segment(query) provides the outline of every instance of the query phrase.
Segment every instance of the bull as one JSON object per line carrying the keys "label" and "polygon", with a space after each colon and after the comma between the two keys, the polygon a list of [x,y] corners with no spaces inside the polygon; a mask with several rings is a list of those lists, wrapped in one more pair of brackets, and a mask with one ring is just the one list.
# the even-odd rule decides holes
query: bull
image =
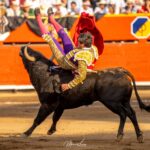
{"label": "bull", "polygon": [[[89,105],[96,101],[98,101],[102,103],[109,109],[120,117],[120,122],[117,135],[117,140],[119,141],[123,138],[124,132],[124,125],[128,116],[134,126],[138,142],[143,142],[143,135],[139,127],[135,112],[131,106],[130,101],[133,88],[140,108],[145,110],[149,112],[150,110],[150,106],[145,105],[142,101],[137,91],[137,87],[136,86],[134,77],[129,71],[125,69],[120,67],[114,68],[110,68],[102,70],[97,71],[97,73],[92,72],[87,74],[87,77],[85,81],[72,89],[68,90],[64,92],[60,92],[60,83],[66,83],[73,79],[73,76],[71,71],[60,69],[49,71],[49,67],[56,65],[53,62],[49,60],[40,53],[34,50],[27,46],[23,46],[20,51],[20,55],[22,58],[23,63],[29,75],[31,83],[32,83],[38,95],[41,105],[38,113],[31,127],[26,131],[22,135],[27,137],[31,135],[35,128],[43,122],[47,117],[49,115],[54,112],[52,119],[52,124],[50,128],[47,133],[49,135],[53,134],[56,130],[56,126],[63,113],[65,109],[71,109],[79,107],[85,105]],[[132,87],[131,81],[133,83]]]}

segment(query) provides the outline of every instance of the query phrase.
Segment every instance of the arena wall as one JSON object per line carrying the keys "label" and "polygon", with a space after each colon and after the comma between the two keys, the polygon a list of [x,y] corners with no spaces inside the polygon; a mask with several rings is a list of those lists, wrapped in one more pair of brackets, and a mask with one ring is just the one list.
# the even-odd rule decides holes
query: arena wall
{"label": "arena wall", "polygon": [[[117,16],[103,16],[100,20],[96,22],[98,28],[99,28],[103,35],[105,43],[105,48],[103,53],[100,57],[95,66],[95,69],[101,69],[111,67],[116,67],[120,66],[125,68],[129,70],[133,73],[135,77],[137,82],[148,84],[150,83],[150,58],[149,60],[150,54],[150,41],[149,43],[150,37],[148,36],[147,38],[139,39],[131,34],[131,25],[133,21],[138,15],[119,15]],[[25,22],[15,30],[11,32],[9,37],[4,41],[0,43],[0,65],[1,63],[0,72],[0,90],[5,88],[25,85],[30,87],[31,83],[30,83],[28,75],[22,63],[21,59],[19,55],[20,47],[25,44],[30,42],[33,49],[40,51],[48,58],[50,57],[51,53],[48,45],[44,42],[42,38],[33,33],[29,28]],[[78,19],[77,19],[70,31],[70,35],[73,36]]]}

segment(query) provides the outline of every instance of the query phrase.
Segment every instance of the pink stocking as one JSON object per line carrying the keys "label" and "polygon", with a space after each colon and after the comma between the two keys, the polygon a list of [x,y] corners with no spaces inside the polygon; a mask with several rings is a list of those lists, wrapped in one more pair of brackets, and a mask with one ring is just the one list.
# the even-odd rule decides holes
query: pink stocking
{"label": "pink stocking", "polygon": [[37,14],[36,19],[38,23],[38,25],[40,29],[42,35],[48,33],[49,32],[47,28],[45,27],[43,23],[40,15],[38,15]]}
{"label": "pink stocking", "polygon": [[53,24],[54,28],[55,28],[56,32],[59,32],[60,29],[64,29],[63,28],[54,18],[53,15],[50,15],[49,18],[50,23]]}

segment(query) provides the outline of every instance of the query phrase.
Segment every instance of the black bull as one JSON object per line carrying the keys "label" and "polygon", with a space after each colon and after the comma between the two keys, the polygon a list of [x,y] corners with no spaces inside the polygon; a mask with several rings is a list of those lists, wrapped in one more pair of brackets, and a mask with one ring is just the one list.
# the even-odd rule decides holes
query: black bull
{"label": "black bull", "polygon": [[64,83],[70,81],[73,77],[71,71],[61,69],[58,71],[54,71],[52,72],[48,71],[49,66],[56,65],[50,61],[41,54],[39,52],[35,51],[30,48],[26,46],[21,48],[20,55],[22,58],[23,63],[29,75],[31,81],[34,87],[37,92],[41,105],[38,113],[32,125],[23,135],[27,136],[31,135],[34,129],[45,120],[48,115],[54,112],[52,120],[53,120],[52,127],[48,130],[48,134],[53,134],[56,130],[56,125],[58,121],[63,113],[65,109],[70,109],[78,107],[85,105],[90,105],[95,101],[99,101],[102,103],[113,112],[119,115],[120,119],[120,123],[117,136],[118,141],[122,140],[124,126],[126,121],[126,117],[129,117],[134,126],[136,133],[138,141],[141,142],[143,141],[143,137],[136,118],[136,115],[130,104],[130,100],[132,92],[132,87],[130,79],[132,80],[133,85],[138,102],[140,108],[150,112],[150,106],[146,106],[142,101],[137,91],[134,78],[132,74],[128,71],[122,68],[111,68],[99,71],[96,73],[88,73],[86,80],[81,84],[70,90],[60,93],[55,91],[59,91],[57,84],[57,82]]}

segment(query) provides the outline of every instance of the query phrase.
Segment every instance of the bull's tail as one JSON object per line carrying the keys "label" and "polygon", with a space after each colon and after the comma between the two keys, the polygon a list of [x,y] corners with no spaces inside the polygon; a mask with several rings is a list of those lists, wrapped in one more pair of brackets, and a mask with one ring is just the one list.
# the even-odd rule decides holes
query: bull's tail
{"label": "bull's tail", "polygon": [[149,104],[148,106],[143,103],[140,96],[139,95],[137,91],[137,89],[134,76],[128,71],[124,69],[123,68],[123,72],[129,76],[131,78],[133,85],[136,97],[139,104],[139,106],[140,108],[145,110],[149,112],[150,112],[150,108]]}

